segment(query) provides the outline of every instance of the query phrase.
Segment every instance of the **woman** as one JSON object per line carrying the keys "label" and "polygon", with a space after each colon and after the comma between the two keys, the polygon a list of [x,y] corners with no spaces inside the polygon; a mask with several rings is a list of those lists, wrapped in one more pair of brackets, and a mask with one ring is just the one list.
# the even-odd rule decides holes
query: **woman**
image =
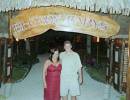
{"label": "woman", "polygon": [[60,75],[62,66],[61,65],[59,61],[59,51],[56,49],[54,49],[53,52],[52,51],[50,57],[47,61],[46,59],[43,70],[43,74],[44,88],[44,100],[60,100]]}

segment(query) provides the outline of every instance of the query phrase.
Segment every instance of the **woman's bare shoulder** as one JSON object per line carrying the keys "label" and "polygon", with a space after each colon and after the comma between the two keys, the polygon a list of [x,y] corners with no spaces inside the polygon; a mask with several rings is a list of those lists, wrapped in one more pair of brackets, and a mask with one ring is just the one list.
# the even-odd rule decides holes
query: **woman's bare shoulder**
{"label": "woman's bare shoulder", "polygon": [[50,65],[51,63],[51,62],[48,58],[45,62],[46,65]]}

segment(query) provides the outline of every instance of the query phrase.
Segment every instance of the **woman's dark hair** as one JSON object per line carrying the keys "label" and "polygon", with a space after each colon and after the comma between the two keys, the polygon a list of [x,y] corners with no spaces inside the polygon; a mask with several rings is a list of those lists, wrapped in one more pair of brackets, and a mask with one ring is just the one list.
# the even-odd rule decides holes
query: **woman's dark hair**
{"label": "woman's dark hair", "polygon": [[[50,52],[49,60],[53,62],[52,59],[52,57],[55,52],[55,51],[59,51],[59,49],[57,48],[53,48],[55,49],[51,49]],[[59,55],[57,60],[59,61]]]}

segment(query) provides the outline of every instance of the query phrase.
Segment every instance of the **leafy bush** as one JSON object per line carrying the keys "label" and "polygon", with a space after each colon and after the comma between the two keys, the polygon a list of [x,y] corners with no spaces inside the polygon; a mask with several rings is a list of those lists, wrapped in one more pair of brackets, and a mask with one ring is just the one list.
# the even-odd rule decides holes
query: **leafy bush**
{"label": "leafy bush", "polygon": [[126,96],[122,96],[121,95],[120,100],[126,100]]}
{"label": "leafy bush", "polygon": [[90,66],[85,66],[85,68],[88,73],[94,80],[105,83],[106,82],[105,69],[101,68],[98,68]]}
{"label": "leafy bush", "polygon": [[14,56],[13,62],[13,66],[16,67],[30,67],[30,65],[34,64],[39,62],[39,59],[38,59],[36,54],[33,54],[29,55],[25,53],[19,53],[18,55]]}
{"label": "leafy bush", "polygon": [[29,72],[31,68],[32,65],[39,62],[39,59],[38,59],[36,54],[33,54],[29,55],[24,52],[23,52],[19,53],[19,54],[14,56],[13,61],[13,68],[12,77],[13,81],[16,81],[14,82],[24,79]]}
{"label": "leafy bush", "polygon": [[6,100],[6,97],[4,95],[0,95],[0,100]]}
{"label": "leafy bush", "polygon": [[18,68],[14,67],[13,70],[12,78],[14,82],[16,82],[24,78],[25,78],[26,75],[28,71],[28,68]]}

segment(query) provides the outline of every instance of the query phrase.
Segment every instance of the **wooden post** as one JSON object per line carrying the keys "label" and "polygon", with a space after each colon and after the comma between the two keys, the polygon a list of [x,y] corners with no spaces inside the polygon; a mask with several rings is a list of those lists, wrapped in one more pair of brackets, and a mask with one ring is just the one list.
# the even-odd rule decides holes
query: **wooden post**
{"label": "wooden post", "polygon": [[109,44],[110,40],[107,40],[107,64],[108,66],[109,64],[109,68],[107,65],[106,69],[106,82],[109,83],[110,75],[110,42]]}
{"label": "wooden post", "polygon": [[39,37],[36,37],[35,46],[35,53],[38,54],[39,48]]}
{"label": "wooden post", "polygon": [[128,50],[128,56],[129,62],[128,66],[127,79],[127,100],[130,100],[130,27],[129,29],[129,40],[128,44],[129,50],[128,48],[129,52]]}
{"label": "wooden post", "polygon": [[3,80],[5,83],[6,79],[6,64],[7,52],[7,39],[5,37],[3,40],[4,46],[3,59]]}
{"label": "wooden post", "polygon": [[120,72],[119,77],[119,90],[121,94],[122,91],[122,79],[123,73],[124,61],[125,48],[125,41],[123,39],[122,41],[121,54],[120,69],[120,70],[119,74]]}
{"label": "wooden post", "polygon": [[10,82],[11,82],[12,78],[12,69],[13,71],[12,66],[12,49],[13,45],[12,47],[13,43],[13,36],[11,32],[10,25],[10,20],[12,17],[12,11],[9,11],[8,14],[8,33],[9,37],[7,43],[7,59],[6,57],[7,61],[6,63],[7,69],[7,74],[6,72],[7,77],[7,81]]}
{"label": "wooden post", "polygon": [[87,35],[86,39],[87,37],[87,42],[86,40],[87,44],[86,46],[87,48],[87,54],[91,55],[91,36]]}
{"label": "wooden post", "polygon": [[28,55],[30,60],[28,60],[28,64],[31,70],[32,63],[30,58],[31,56],[30,43],[29,39],[25,39],[26,51],[27,56]]}
{"label": "wooden post", "polygon": [[19,52],[19,41],[17,39],[16,49],[16,53],[18,56]]}
{"label": "wooden post", "polygon": [[12,89],[12,82],[11,84],[12,80],[12,49],[13,39],[10,29],[10,25],[11,11],[9,11],[8,14],[8,35],[9,35],[8,39],[5,39],[5,43],[4,54],[4,68],[5,66],[4,71],[5,73],[4,74],[5,78],[4,83],[5,81],[4,88],[4,94],[7,98],[8,97],[11,95]]}
{"label": "wooden post", "polygon": [[2,42],[0,38],[0,87],[1,89],[2,77]]}
{"label": "wooden post", "polygon": [[7,65],[7,79],[8,77],[7,81],[10,82],[12,81],[12,40],[10,39],[8,39],[7,52],[7,62],[6,67]]}
{"label": "wooden post", "polygon": [[97,49],[96,56],[97,54],[96,58],[97,66],[99,63],[99,44],[97,42]]}
{"label": "wooden post", "polygon": [[115,41],[111,40],[110,49],[110,75],[112,75],[112,71],[113,59],[113,47],[114,43],[113,42]]}
{"label": "wooden post", "polygon": [[26,39],[25,42],[26,48],[26,52],[29,56],[30,54],[30,43],[29,39]]}
{"label": "wooden post", "polygon": [[[130,100],[130,64],[129,64],[127,76],[127,100]],[[129,60],[130,62],[130,59]]]}

